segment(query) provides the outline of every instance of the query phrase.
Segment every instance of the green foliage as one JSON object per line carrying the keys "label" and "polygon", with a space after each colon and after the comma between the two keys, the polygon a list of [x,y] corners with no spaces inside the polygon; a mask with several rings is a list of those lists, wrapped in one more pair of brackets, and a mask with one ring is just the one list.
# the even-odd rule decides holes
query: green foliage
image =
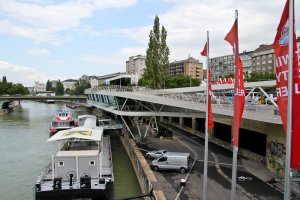
{"label": "green foliage", "polygon": [[2,83],[7,84],[7,81],[6,76],[3,76],[2,81]]}
{"label": "green foliage", "polygon": [[234,78],[234,73],[232,73],[225,75],[226,80],[228,78]]}
{"label": "green foliage", "polygon": [[166,42],[167,34],[167,32],[163,25],[161,32],[160,29],[160,25],[158,16],[156,16],[154,22],[153,30],[150,30],[148,47],[146,53],[146,62],[145,60],[146,67],[143,74],[142,79],[145,79],[141,82],[147,86],[153,88],[162,88],[163,86],[164,81],[168,75],[169,73],[168,69],[169,67],[169,53],[170,55],[169,49]]}
{"label": "green foliage", "polygon": [[70,94],[73,95],[84,95],[84,94],[85,89],[91,88],[91,85],[89,81],[85,80],[80,80],[76,83],[75,84],[75,89],[70,91]]}
{"label": "green foliage", "polygon": [[47,79],[46,87],[46,91],[50,91],[54,88],[52,88],[52,83],[48,80]]}
{"label": "green foliage", "polygon": [[24,87],[23,85],[19,83],[15,84],[11,82],[7,82],[6,77],[7,76],[3,76],[2,82],[0,82],[0,95],[17,95],[15,94],[25,95],[29,94],[29,92],[28,88]]}
{"label": "green foliage", "polygon": [[249,75],[251,76],[245,76],[245,81],[249,82],[262,81],[271,80],[275,80],[276,78],[276,74],[267,72],[262,73],[254,72],[253,72]]}
{"label": "green foliage", "polygon": [[193,86],[198,86],[200,85],[200,81],[198,79],[190,78],[189,76],[179,75],[177,76],[170,76],[166,77],[165,84],[165,88],[172,88],[189,87],[190,85]]}
{"label": "green foliage", "polygon": [[64,88],[62,83],[59,79],[56,86],[55,95],[59,95],[57,96],[61,95],[64,95]]}

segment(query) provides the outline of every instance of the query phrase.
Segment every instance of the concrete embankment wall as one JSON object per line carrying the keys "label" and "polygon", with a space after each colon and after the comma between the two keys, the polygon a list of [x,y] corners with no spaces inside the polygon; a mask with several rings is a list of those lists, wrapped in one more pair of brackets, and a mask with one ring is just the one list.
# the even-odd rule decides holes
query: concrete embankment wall
{"label": "concrete embankment wall", "polygon": [[[123,132],[123,136],[120,136],[121,141],[126,150],[129,157],[131,161],[142,191],[144,194],[149,193],[153,188],[153,198],[151,199],[160,200],[166,200],[165,196],[161,190],[155,190],[155,186],[157,181],[153,173],[144,157],[134,141],[134,140],[130,139],[127,132]],[[145,199],[150,199],[146,197]]]}

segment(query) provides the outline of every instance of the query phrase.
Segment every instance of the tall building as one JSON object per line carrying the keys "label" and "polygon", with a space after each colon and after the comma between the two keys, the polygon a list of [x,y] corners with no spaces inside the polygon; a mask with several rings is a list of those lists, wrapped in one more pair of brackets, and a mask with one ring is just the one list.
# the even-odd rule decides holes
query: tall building
{"label": "tall building", "polygon": [[126,73],[129,74],[135,74],[139,76],[143,74],[144,72],[145,66],[146,68],[145,61],[146,57],[142,55],[138,55],[136,56],[131,56],[127,62],[126,60]]}
{"label": "tall building", "polygon": [[266,72],[274,73],[276,72],[275,55],[274,50],[272,45],[261,44],[255,51],[254,51],[252,59],[252,70],[250,71],[259,73]]}
{"label": "tall building", "polygon": [[300,37],[297,37],[297,41],[296,39],[297,43],[297,44],[298,58],[299,70],[300,72]]}
{"label": "tall building", "polygon": [[252,71],[252,59],[254,51],[243,51],[243,53],[240,53],[240,57],[242,61],[243,65],[243,70],[244,74],[246,74],[250,75]]}
{"label": "tall building", "polygon": [[187,76],[191,76],[192,78],[199,79],[201,82],[203,79],[203,63],[200,63],[199,60],[197,60],[191,57],[189,57],[189,58],[185,60],[177,61],[170,63],[170,66],[169,71],[171,76],[174,76],[182,74]]}
{"label": "tall building", "polygon": [[70,89],[71,90],[75,88],[75,83],[79,82],[76,80],[71,79],[67,79],[67,80],[62,81],[62,85],[63,83],[64,90]]}
{"label": "tall building", "polygon": [[43,83],[38,82],[40,81],[35,81],[35,86],[34,84],[33,91],[36,93],[41,92],[45,92],[46,90],[46,85]]}
{"label": "tall building", "polygon": [[233,56],[232,54],[230,55],[223,56],[212,58],[209,59],[209,60],[211,72],[211,81],[214,81],[212,82],[219,80],[219,78],[225,78],[225,76],[230,74],[234,73],[234,65]]}

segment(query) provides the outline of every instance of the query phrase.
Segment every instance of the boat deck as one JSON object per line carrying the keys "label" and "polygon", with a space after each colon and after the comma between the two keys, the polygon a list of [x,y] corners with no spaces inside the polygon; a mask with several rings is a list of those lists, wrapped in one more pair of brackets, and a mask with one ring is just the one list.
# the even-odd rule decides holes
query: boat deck
{"label": "boat deck", "polygon": [[[100,178],[102,174],[102,178],[106,180],[102,182],[100,182],[98,178],[94,179],[92,177],[91,182],[91,189],[96,189],[104,190],[106,187],[106,183],[109,182],[113,182],[113,170],[112,159],[110,142],[110,138],[108,137],[103,137],[102,159],[99,160],[102,164],[100,168]],[[41,188],[40,192],[47,191],[52,191],[53,189],[53,183],[52,174],[51,163],[46,167],[45,167],[42,173],[39,177],[38,179],[40,183]],[[70,186],[70,181],[63,177],[62,181],[61,182],[61,190],[78,189],[80,189],[80,179],[76,181],[76,177],[74,177],[72,182],[72,186]],[[80,148],[82,147],[77,147]]]}

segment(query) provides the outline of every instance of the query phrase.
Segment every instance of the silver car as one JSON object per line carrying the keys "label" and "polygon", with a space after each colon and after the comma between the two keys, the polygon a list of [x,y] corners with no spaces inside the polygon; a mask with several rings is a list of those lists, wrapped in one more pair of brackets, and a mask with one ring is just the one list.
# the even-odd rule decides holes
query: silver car
{"label": "silver car", "polygon": [[164,154],[168,152],[167,150],[152,150],[154,151],[149,151],[146,153],[146,157],[150,159],[151,158],[158,158],[162,156]]}

